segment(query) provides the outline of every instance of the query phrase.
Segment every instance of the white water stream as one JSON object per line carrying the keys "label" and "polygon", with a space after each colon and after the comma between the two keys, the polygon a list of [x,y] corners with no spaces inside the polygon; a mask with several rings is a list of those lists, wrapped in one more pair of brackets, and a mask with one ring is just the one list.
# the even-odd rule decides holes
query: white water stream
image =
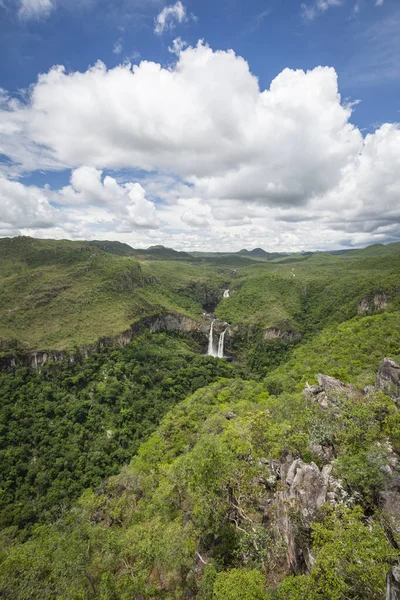
{"label": "white water stream", "polygon": [[209,334],[208,354],[209,356],[213,356],[215,357],[216,355],[214,351],[213,336],[214,321],[212,321]]}
{"label": "white water stream", "polygon": [[218,346],[218,358],[224,358],[224,345],[225,335],[227,331],[228,327],[220,334]]}
{"label": "white water stream", "polygon": [[225,337],[228,327],[219,335],[218,344],[218,348],[217,350],[214,344],[214,321],[212,321],[209,334],[208,352],[207,354],[214,357],[219,358],[224,358],[224,345]]}

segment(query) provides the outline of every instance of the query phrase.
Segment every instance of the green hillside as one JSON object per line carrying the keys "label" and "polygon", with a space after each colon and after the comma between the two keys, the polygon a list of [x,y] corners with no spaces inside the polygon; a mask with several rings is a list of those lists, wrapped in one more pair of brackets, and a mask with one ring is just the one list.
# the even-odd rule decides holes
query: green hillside
{"label": "green hillside", "polygon": [[[400,562],[400,244],[339,253],[301,254],[267,259],[236,254],[184,256],[162,248],[139,252],[114,242],[75,242],[18,238],[0,241],[0,335],[4,354],[43,348],[74,350],[73,360],[47,364],[38,370],[20,367],[0,373],[0,597],[22,600],[379,600],[385,597],[387,573]],[[153,333],[145,329],[124,346],[94,347],[88,357],[84,348],[102,337],[116,335],[141,319],[166,313],[184,314],[205,327],[201,336],[185,330]],[[205,306],[214,312],[222,333],[229,322],[224,349],[230,361],[204,356],[210,320],[204,321]]]}
{"label": "green hillside", "polygon": [[337,256],[321,253],[306,257],[300,255],[276,261],[255,262],[234,254],[199,259],[161,248],[149,249],[160,257],[156,260],[143,256],[126,256],[128,246],[112,242],[78,242],[14,238],[0,240],[0,338],[3,348],[16,347],[26,350],[66,350],[95,343],[99,338],[116,336],[141,318],[166,310],[188,315],[200,321],[208,297],[219,299],[224,289],[230,288],[230,297],[219,304],[215,315],[233,325],[242,324],[296,329],[303,334],[315,331],[328,323],[341,321],[356,315],[359,298],[380,292],[387,292],[395,304],[399,287],[400,247],[396,244],[357,251]]}
{"label": "green hillside", "polygon": [[48,240],[44,241],[27,238],[0,239],[0,339],[3,343],[14,342],[24,350],[70,350],[78,346],[92,344],[102,337],[112,337],[128,329],[131,324],[144,317],[165,310],[187,314],[199,320],[203,311],[201,294],[191,294],[191,285],[206,285],[211,289],[217,289],[226,280],[225,269],[215,269],[207,265],[197,265],[164,261],[142,261],[129,257],[112,254],[86,243]]}
{"label": "green hillside", "polygon": [[219,305],[217,315],[231,323],[241,322],[260,323],[268,328],[285,322],[304,333],[320,328],[327,323],[343,321],[356,315],[358,302],[361,298],[385,291],[391,299],[392,306],[398,306],[398,297],[400,289],[400,247],[396,244],[384,247],[385,251],[369,257],[364,250],[337,256],[326,253],[315,254],[305,259],[300,258],[286,259],[284,263],[277,261],[241,269],[231,283],[231,297]]}
{"label": "green hillside", "polygon": [[[343,394],[339,404],[324,410],[306,400],[299,391],[305,379],[322,368],[339,375],[337,364],[346,365],[346,381],[354,383],[371,380],[380,360],[400,337],[389,316],[382,330],[378,323],[385,315],[376,315],[324,334],[331,340],[322,347],[320,335],[293,356],[285,380],[283,367],[271,373],[265,382],[226,379],[198,391],[170,411],[158,429],[141,447],[129,466],[99,488],[85,492],[73,510],[51,524],[35,529],[27,541],[20,541],[11,528],[4,531],[4,555],[0,564],[0,587],[14,598],[50,599],[55,598],[200,598],[222,600],[226,598],[316,600],[321,598],[377,600],[384,594],[386,573],[399,554],[386,535],[390,526],[399,544],[400,532],[385,514],[374,508],[385,477],[382,467],[388,460],[388,452],[400,451],[400,412],[392,400],[380,392],[366,396]],[[336,507],[323,506],[311,521],[295,521],[299,528],[296,541],[303,548],[312,547],[316,560],[311,570],[295,577],[287,577],[286,546],[275,524],[274,510],[282,510],[276,496],[282,484],[272,476],[270,465],[291,453],[309,464],[313,459],[321,468],[325,461],[315,453],[316,444],[328,444],[327,438],[335,451],[335,476],[344,478],[344,494],[355,495],[356,503],[344,501]],[[83,390],[93,386],[93,374],[88,370],[78,385]],[[119,435],[123,425],[113,424]]]}

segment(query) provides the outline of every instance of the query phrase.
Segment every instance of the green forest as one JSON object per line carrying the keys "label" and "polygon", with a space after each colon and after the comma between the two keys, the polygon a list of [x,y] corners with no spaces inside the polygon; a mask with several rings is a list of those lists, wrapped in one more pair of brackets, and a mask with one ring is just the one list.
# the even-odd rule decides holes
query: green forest
{"label": "green forest", "polygon": [[[318,253],[302,255],[179,253],[160,247],[141,252],[115,242],[75,242],[13,238],[0,242],[0,599],[39,600],[382,600],[387,593],[387,576],[400,560],[400,245],[374,246],[341,254]],[[215,329],[214,346],[224,342],[222,358],[208,355],[211,323]]]}

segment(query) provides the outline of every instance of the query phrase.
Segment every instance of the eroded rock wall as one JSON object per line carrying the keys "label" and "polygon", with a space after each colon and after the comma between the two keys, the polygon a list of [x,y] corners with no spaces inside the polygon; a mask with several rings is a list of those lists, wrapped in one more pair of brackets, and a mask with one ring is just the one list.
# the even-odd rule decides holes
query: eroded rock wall
{"label": "eroded rock wall", "polygon": [[38,370],[49,362],[60,362],[66,360],[71,362],[75,362],[79,356],[85,358],[102,348],[127,345],[136,337],[148,329],[153,333],[165,331],[180,331],[186,333],[198,333],[206,344],[210,327],[210,323],[205,321],[197,321],[186,315],[166,312],[152,317],[147,317],[133,324],[130,328],[116,336],[100,338],[95,344],[83,347],[76,353],[64,351],[50,351],[46,350],[27,353],[20,352],[0,357],[0,370],[9,372],[20,366],[25,366],[34,370]]}

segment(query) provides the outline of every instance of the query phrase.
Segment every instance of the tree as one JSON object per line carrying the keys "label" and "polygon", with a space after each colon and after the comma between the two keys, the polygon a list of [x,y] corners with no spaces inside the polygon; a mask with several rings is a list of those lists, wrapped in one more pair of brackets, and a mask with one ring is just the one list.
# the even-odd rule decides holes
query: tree
{"label": "tree", "polygon": [[265,591],[265,578],[259,571],[255,570],[247,571],[238,569],[234,569],[230,571],[219,573],[216,578],[214,585],[214,596],[215,600],[265,600],[266,596]]}

